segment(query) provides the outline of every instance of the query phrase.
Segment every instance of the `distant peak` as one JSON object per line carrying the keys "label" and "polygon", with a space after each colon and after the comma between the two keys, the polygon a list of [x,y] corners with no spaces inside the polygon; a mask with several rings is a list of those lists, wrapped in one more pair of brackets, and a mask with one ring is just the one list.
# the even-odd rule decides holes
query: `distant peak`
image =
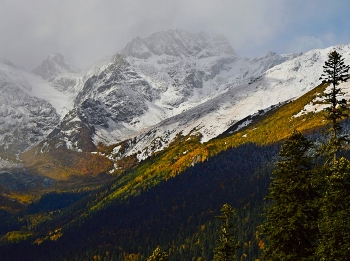
{"label": "distant peak", "polygon": [[63,55],[59,53],[54,54],[50,55],[36,68],[32,72],[42,77],[43,79],[48,80],[63,73],[75,73],[79,72],[79,70],[73,67],[66,62]]}
{"label": "distant peak", "polygon": [[64,56],[62,54],[58,53],[54,54],[49,55],[47,59],[50,60],[54,61],[58,63],[63,62],[65,62]]}

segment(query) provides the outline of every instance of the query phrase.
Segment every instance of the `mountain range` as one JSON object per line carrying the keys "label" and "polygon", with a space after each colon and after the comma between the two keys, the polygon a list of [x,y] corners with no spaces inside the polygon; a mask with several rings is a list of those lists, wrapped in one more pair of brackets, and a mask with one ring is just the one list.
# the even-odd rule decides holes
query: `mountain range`
{"label": "mountain range", "polygon": [[[182,30],[170,30],[155,33],[144,39],[137,37],[127,44],[124,49],[112,56],[105,58],[84,71],[79,70],[69,65],[61,54],[51,55],[29,74],[6,60],[0,64],[1,96],[0,130],[2,171],[7,172],[14,166],[29,167],[25,170],[51,178],[38,168],[33,168],[33,156],[42,162],[41,169],[47,155],[59,149],[66,149],[73,152],[94,153],[113,161],[111,169],[102,169],[111,173],[119,169],[118,161],[127,157],[136,157],[138,161],[145,160],[156,152],[164,149],[179,135],[200,135],[201,142],[206,142],[216,137],[238,123],[236,130],[247,125],[249,121],[242,121],[251,115],[265,113],[273,107],[301,96],[319,84],[318,78],[322,71],[322,66],[330,50],[334,48],[344,55],[346,62],[350,59],[349,46],[338,46],[320,50],[313,50],[304,54],[277,54],[271,52],[262,57],[251,59],[239,57],[234,51],[224,36],[190,32]],[[107,155],[99,152],[99,145],[112,147]]]}

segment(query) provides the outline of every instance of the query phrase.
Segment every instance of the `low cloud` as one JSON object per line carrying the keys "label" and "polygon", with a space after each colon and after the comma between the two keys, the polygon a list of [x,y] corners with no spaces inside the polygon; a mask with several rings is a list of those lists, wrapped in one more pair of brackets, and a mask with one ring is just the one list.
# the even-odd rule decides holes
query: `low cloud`
{"label": "low cloud", "polygon": [[[331,5],[340,5],[337,0],[323,7],[318,1],[254,0],[220,0],[216,1],[208,0],[149,0],[145,1],[139,0],[77,0],[73,1],[63,0],[45,0],[16,1],[0,0],[1,5],[0,14],[0,55],[31,70],[50,54],[59,52],[63,54],[70,63],[79,68],[84,68],[107,55],[113,54],[120,50],[136,36],[146,37],[155,32],[163,30],[178,28],[196,32],[203,31],[207,33],[219,33],[225,35],[237,53],[242,56],[255,57],[270,51],[285,52],[292,52],[305,51],[309,48],[319,48],[331,42],[324,37],[332,31],[332,26],[326,24],[326,20],[337,11]],[[332,43],[337,41],[337,31],[333,36]],[[328,24],[339,26],[336,19]],[[342,33],[342,39],[347,39],[347,33]],[[344,15],[343,20],[348,18]]]}

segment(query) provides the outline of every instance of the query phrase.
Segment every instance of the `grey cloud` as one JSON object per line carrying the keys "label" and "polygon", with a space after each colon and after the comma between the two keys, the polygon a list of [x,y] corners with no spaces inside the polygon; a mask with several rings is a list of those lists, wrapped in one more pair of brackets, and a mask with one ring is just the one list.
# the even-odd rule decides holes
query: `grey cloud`
{"label": "grey cloud", "polygon": [[[312,30],[317,34],[321,31],[323,36],[330,32],[323,31],[322,26],[326,21],[318,14],[313,12],[313,8],[320,13],[325,12],[328,18],[337,11],[330,4],[323,8],[319,1],[253,0],[142,0],[77,0],[73,1],[63,0],[45,0],[17,1],[0,0],[0,55],[31,70],[50,54],[60,52],[65,56],[68,62],[79,68],[84,68],[108,54],[113,54],[120,50],[135,36],[145,37],[157,31],[178,28],[197,32],[202,31],[209,33],[220,33],[226,36],[235,50],[239,55],[253,57],[271,51],[285,52],[293,49],[293,39],[308,39],[302,37],[306,35],[319,39],[319,35],[312,35]],[[312,42],[309,47],[305,42],[305,48],[313,48]],[[304,27],[309,28],[308,32],[303,31]],[[294,40],[295,44],[300,44],[300,41]],[[347,39],[345,32],[342,39]],[[317,25],[318,20],[323,23]]]}

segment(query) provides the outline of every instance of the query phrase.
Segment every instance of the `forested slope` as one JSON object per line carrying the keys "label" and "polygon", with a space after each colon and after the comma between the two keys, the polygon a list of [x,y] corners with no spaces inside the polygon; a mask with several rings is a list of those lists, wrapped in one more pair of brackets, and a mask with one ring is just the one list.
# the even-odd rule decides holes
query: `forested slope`
{"label": "forested slope", "polygon": [[[202,163],[197,164],[175,178],[163,182],[159,185],[125,202],[112,204],[102,210],[94,212],[84,219],[72,220],[70,224],[63,227],[61,231],[63,235],[55,241],[44,242],[38,246],[33,244],[29,241],[19,245],[3,246],[1,252],[18,260],[22,254],[18,252],[18,248],[26,251],[26,260],[32,260],[40,255],[43,260],[61,260],[65,258],[71,259],[75,256],[80,256],[79,260],[89,259],[100,253],[105,256],[108,251],[113,258],[124,252],[140,254],[140,256],[147,256],[159,244],[165,249],[172,249],[171,260],[188,260],[188,255],[195,255],[194,251],[205,246],[205,242],[191,244],[188,239],[192,237],[199,231],[210,233],[202,237],[210,237],[214,239],[203,253],[198,252],[196,256],[209,260],[212,256],[212,250],[215,244],[215,235],[210,227],[214,226],[213,219],[222,205],[228,203],[241,210],[242,219],[242,241],[247,242],[254,240],[256,228],[261,218],[255,215],[256,221],[243,209],[254,210],[257,206],[260,210],[269,182],[269,174],[261,170],[276,156],[278,146],[259,146],[251,144],[247,144],[234,149],[230,149]],[[257,255],[257,242],[253,247],[251,259]],[[50,223],[51,228],[61,225]],[[69,216],[69,208],[65,214]],[[12,257],[18,253],[18,257]],[[251,227],[247,227],[248,223]]]}

